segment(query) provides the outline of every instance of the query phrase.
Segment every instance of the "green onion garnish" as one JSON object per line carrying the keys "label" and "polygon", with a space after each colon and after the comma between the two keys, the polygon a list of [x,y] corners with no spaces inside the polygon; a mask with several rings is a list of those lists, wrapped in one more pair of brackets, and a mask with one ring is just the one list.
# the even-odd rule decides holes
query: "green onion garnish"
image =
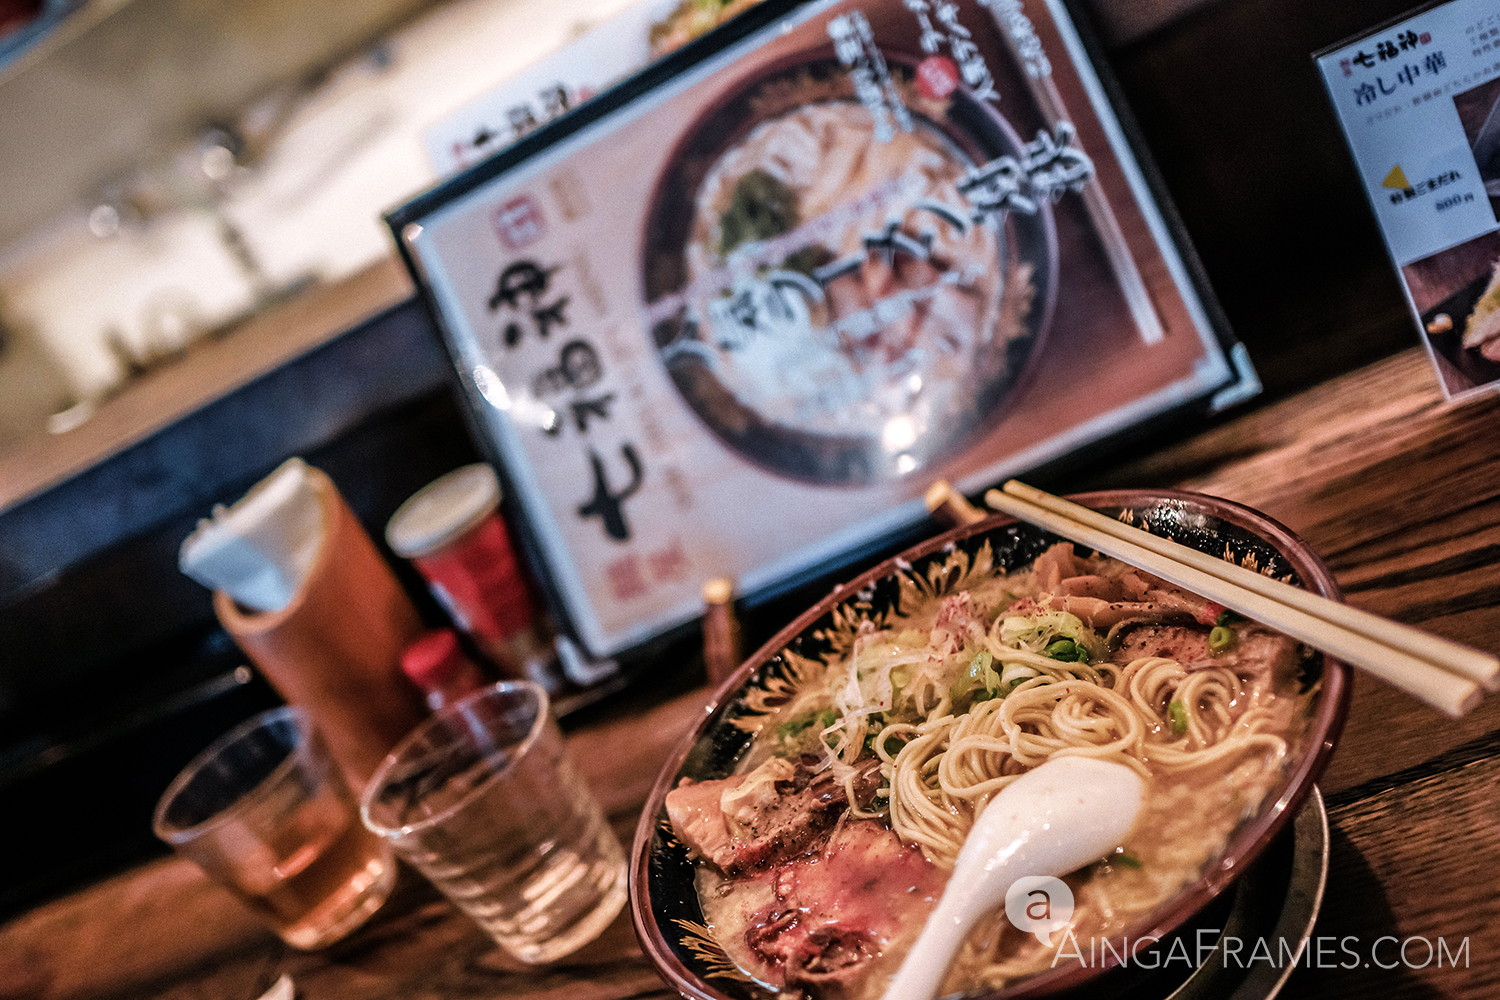
{"label": "green onion garnish", "polygon": [[1174,700],[1169,703],[1168,713],[1172,731],[1174,737],[1181,737],[1186,733],[1188,726],[1187,710],[1184,702]]}

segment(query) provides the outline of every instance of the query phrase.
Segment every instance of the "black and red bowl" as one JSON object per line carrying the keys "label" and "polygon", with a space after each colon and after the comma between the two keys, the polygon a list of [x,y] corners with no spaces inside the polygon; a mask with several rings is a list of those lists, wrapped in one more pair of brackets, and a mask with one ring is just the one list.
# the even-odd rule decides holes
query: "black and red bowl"
{"label": "black and red bowl", "polygon": [[[731,775],[751,736],[731,721],[750,712],[745,693],[781,677],[783,650],[814,657],[826,646],[820,635],[839,614],[880,612],[898,600],[897,571],[921,574],[959,549],[972,553],[988,541],[997,568],[1022,568],[1058,539],[1044,530],[1006,517],[996,517],[931,538],[839,587],[776,635],[719,688],[700,722],[685,736],[658,778],[638,826],[631,858],[631,904],[634,924],[645,951],[662,975],[685,997],[707,1000],[759,1000],[774,994],[734,973],[701,929],[704,921],[694,885],[695,864],[670,830],[664,799],[682,778],[711,779]],[[1347,712],[1351,668],[1329,657],[1315,656],[1308,662],[1303,679],[1301,725],[1280,780],[1255,811],[1234,830],[1220,855],[1192,882],[1123,936],[1131,941],[1166,937],[1186,927],[1225,893],[1292,820],[1330,757]],[[1215,556],[1228,557],[1336,600],[1340,594],[1330,571],[1298,537],[1275,521],[1243,505],[1205,495],[1165,491],[1113,491],[1074,496],[1075,501]],[[1068,963],[984,996],[1011,998],[1075,990],[1114,970]]]}

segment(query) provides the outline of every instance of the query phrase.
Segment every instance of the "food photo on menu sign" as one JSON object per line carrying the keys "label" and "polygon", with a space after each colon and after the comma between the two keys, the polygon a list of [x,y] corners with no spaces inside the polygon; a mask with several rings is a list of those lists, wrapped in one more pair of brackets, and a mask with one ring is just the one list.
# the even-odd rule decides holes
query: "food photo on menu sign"
{"label": "food photo on menu sign", "polygon": [[698,618],[704,580],[730,576],[749,597],[834,566],[924,520],[923,490],[938,477],[971,491],[1102,442],[1148,420],[1212,411],[1259,389],[1240,347],[1216,324],[1063,6],[1025,1],[765,2],[386,217],[439,324],[486,445],[492,449],[558,612],[594,655],[615,655]]}
{"label": "food photo on menu sign", "polygon": [[1420,10],[1315,55],[1391,255],[1397,267],[1422,339],[1447,398],[1500,389],[1500,10],[1485,0],[1456,0]]}

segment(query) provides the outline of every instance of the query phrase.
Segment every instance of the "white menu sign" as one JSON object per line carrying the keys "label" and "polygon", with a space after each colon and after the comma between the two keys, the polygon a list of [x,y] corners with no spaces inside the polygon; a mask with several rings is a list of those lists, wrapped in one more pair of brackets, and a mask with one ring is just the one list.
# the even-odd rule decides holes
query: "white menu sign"
{"label": "white menu sign", "polygon": [[1446,393],[1451,397],[1496,384],[1500,377],[1500,308],[1493,323],[1486,321],[1500,253],[1500,10],[1492,0],[1455,0],[1424,9],[1315,56],[1392,258],[1400,270],[1414,312]]}

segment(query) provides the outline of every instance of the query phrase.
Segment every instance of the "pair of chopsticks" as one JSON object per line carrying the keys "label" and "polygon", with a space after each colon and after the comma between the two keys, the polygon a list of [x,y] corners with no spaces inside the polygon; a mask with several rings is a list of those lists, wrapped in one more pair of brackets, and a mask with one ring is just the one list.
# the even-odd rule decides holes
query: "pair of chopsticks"
{"label": "pair of chopsticks", "polygon": [[[1330,600],[1129,525],[1013,480],[984,494],[988,506],[1144,570],[1364,670],[1454,718],[1465,715],[1479,703],[1484,691],[1500,691],[1500,658]],[[963,523],[985,516],[945,483],[935,483],[927,497],[929,509]]]}

